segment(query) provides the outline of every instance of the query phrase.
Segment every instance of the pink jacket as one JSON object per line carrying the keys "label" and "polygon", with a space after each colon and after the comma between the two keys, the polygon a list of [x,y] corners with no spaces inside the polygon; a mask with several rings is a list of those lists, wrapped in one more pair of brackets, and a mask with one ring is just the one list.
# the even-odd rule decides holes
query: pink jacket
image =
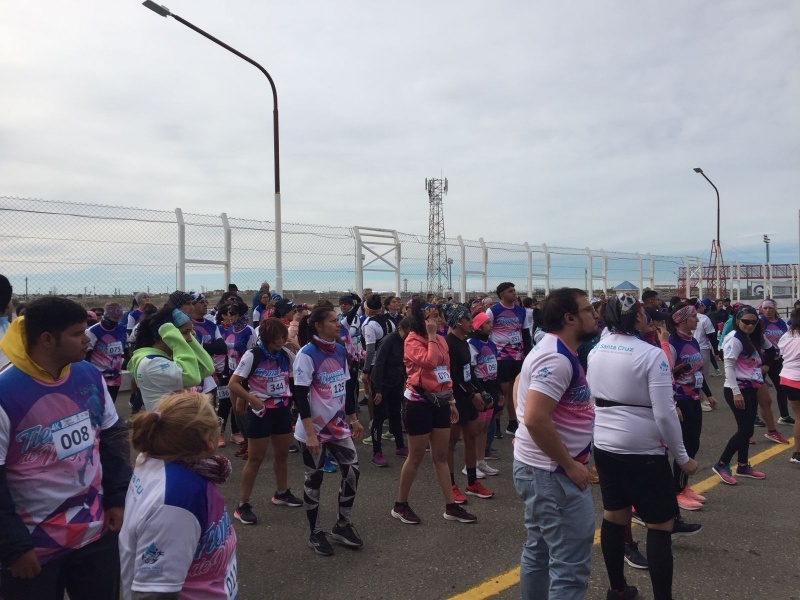
{"label": "pink jacket", "polygon": [[436,337],[436,342],[430,342],[427,338],[411,331],[406,338],[404,344],[404,360],[407,376],[407,387],[412,388],[417,385],[427,392],[440,392],[452,389],[452,380],[440,384],[433,368],[445,365],[449,373],[450,361],[448,346],[444,338],[438,335]]}

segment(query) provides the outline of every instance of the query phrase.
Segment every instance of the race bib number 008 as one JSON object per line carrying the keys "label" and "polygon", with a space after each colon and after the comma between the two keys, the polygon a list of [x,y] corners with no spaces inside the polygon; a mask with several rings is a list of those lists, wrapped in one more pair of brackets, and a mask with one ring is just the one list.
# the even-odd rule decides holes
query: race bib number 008
{"label": "race bib number 008", "polygon": [[63,460],[93,446],[95,439],[94,430],[90,420],[89,411],[85,411],[54,422],[50,426],[53,440],[59,460]]}

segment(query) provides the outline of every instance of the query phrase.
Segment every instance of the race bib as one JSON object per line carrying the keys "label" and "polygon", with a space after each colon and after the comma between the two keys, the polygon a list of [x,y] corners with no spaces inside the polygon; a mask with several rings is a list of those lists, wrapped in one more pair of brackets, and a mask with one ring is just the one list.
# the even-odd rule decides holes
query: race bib
{"label": "race bib", "polygon": [[63,460],[93,446],[95,439],[94,430],[90,420],[90,415],[87,410],[54,422],[50,426],[53,442],[55,446],[59,460]]}
{"label": "race bib", "polygon": [[493,355],[486,363],[486,367],[488,375],[496,375],[497,371],[497,367],[498,367],[496,358]]}
{"label": "race bib", "polygon": [[339,398],[345,396],[346,390],[346,381],[339,381],[330,383],[332,398]]}
{"label": "race bib", "polygon": [[202,338],[201,344],[206,345],[204,344],[209,344],[211,341],[211,335],[209,334],[205,334],[207,335],[203,335]]}
{"label": "race bib", "polygon": [[471,371],[470,366],[471,365],[467,364],[463,366],[463,378],[465,382],[470,382],[471,380]]}
{"label": "race bib", "polygon": [[224,583],[226,595],[228,600],[235,600],[238,596],[238,568],[235,552],[231,557],[226,570]]}
{"label": "race bib", "polygon": [[513,345],[517,345],[521,343],[521,333],[517,331],[516,331],[509,333],[508,337],[509,341],[509,344]]}
{"label": "race bib", "polygon": [[760,366],[756,366],[753,370],[753,380],[760,383],[763,383],[763,375]]}
{"label": "race bib", "polygon": [[451,377],[448,369],[446,365],[441,365],[434,368],[434,372],[436,376],[438,384],[446,383],[451,381]]}
{"label": "race bib", "polygon": [[217,388],[217,399],[226,399],[230,398],[230,394],[228,386],[220,386],[218,387]]}
{"label": "race bib", "polygon": [[704,379],[702,372],[698,371],[694,373],[695,379],[695,384],[694,388],[697,389],[701,389],[703,385]]}
{"label": "race bib", "polygon": [[286,395],[286,391],[285,378],[282,376],[269,377],[267,383],[267,395],[271,397],[282,397]]}
{"label": "race bib", "polygon": [[113,342],[107,345],[107,354],[110,356],[115,356],[122,355],[124,350],[122,342]]}

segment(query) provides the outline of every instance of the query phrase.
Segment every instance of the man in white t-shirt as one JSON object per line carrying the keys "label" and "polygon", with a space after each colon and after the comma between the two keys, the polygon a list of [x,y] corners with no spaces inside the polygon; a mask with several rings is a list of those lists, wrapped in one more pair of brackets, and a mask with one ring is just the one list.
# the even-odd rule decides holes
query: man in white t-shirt
{"label": "man in white t-shirt", "polygon": [[578,345],[597,336],[597,314],[583,291],[572,288],[562,288],[552,292],[544,301],[542,312],[544,336],[524,359],[516,399],[516,414],[519,422],[514,449],[514,481],[516,490],[525,503],[525,525],[527,532],[521,559],[520,585],[523,600],[553,598],[582,600],[587,591],[595,522],[593,503],[586,464],[591,449],[594,403],[577,355]]}

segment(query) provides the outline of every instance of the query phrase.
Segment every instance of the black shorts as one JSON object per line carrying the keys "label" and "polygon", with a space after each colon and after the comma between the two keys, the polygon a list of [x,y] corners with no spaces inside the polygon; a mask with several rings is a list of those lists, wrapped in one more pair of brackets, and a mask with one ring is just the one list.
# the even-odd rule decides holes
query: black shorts
{"label": "black shorts", "polygon": [[259,417],[248,408],[246,415],[245,429],[248,438],[255,439],[261,439],[270,437],[272,435],[281,435],[291,433],[294,420],[292,416],[290,408],[288,406],[279,408],[270,408],[266,410],[263,417]]}
{"label": "black shorts", "polygon": [[468,422],[477,420],[478,416],[478,412],[470,398],[464,399],[456,397],[456,405],[459,415],[458,425],[465,426]]}
{"label": "black shorts", "polygon": [[450,405],[445,403],[441,408],[429,402],[407,401],[404,403],[405,409],[403,416],[404,424],[408,435],[425,435],[431,433],[434,428],[449,429],[451,425],[450,420]]}
{"label": "black shorts", "polygon": [[512,382],[515,380],[516,376],[520,374],[523,362],[522,360],[497,360],[497,381],[500,383]]}
{"label": "black shorts", "polygon": [[785,385],[781,385],[782,388],[786,395],[788,400],[793,401],[800,401],[800,388],[797,388]]}
{"label": "black shorts", "polygon": [[608,452],[595,448],[593,451],[595,464],[599,475],[603,509],[610,511],[617,511],[633,506],[645,523],[658,524],[663,523],[677,516],[679,512],[674,486],[673,475],[667,455],[620,454]]}

